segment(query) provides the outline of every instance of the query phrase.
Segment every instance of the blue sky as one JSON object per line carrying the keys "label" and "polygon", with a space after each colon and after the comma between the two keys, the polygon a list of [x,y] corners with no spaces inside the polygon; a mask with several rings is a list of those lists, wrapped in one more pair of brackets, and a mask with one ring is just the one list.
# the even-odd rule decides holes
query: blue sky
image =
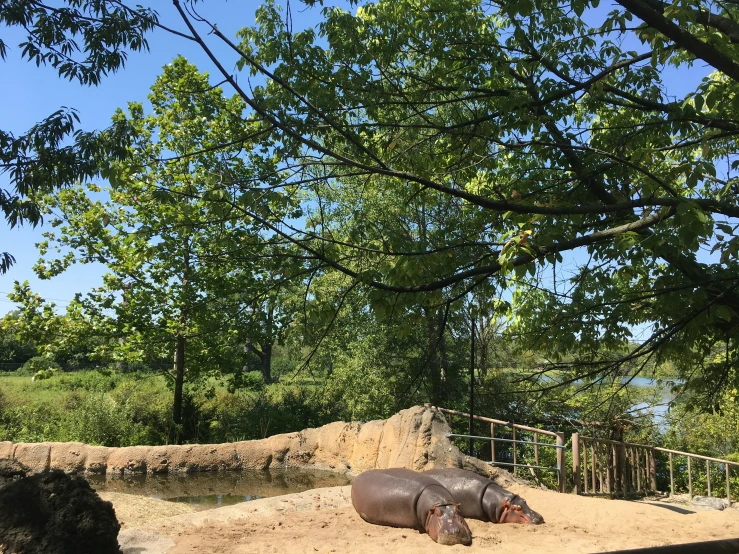
{"label": "blue sky", "polygon": [[[2,28],[2,37],[9,47],[6,62],[0,62],[0,81],[15,85],[0,87],[0,119],[3,129],[18,133],[24,132],[34,124],[63,106],[76,108],[81,118],[80,128],[87,130],[106,128],[116,108],[125,107],[128,101],[144,101],[161,68],[178,55],[185,56],[202,70],[215,76],[217,70],[197,44],[158,30],[149,36],[150,53],[130,53],[125,70],[104,79],[101,85],[89,88],[59,79],[56,70],[22,60],[17,45],[24,40],[24,34],[14,29]],[[13,289],[13,282],[28,280],[33,290],[62,308],[79,292],[86,292],[99,285],[104,269],[102,265],[86,265],[74,266],[61,275],[49,281],[38,280],[32,269],[39,257],[34,245],[42,239],[43,226],[9,229],[5,222],[0,222],[0,251],[10,251],[16,259],[16,263],[6,275],[0,275],[0,316],[13,309],[15,305],[5,297]],[[254,24],[254,14],[259,2],[210,0],[197,5],[200,14],[216,24],[225,35],[233,38],[239,29]],[[182,31],[186,30],[170,0],[155,0],[144,3],[158,11],[161,23]],[[307,10],[293,2],[292,15],[295,29],[313,26],[319,21],[320,9]],[[236,58],[229,50],[219,47],[211,36],[208,40],[228,71],[234,69]],[[7,186],[8,177],[0,175],[0,186]]]}
{"label": "blue sky", "polygon": [[[87,88],[59,79],[54,68],[36,66],[21,59],[17,44],[23,40],[23,34],[14,30],[2,29],[3,39],[9,46],[8,59],[0,64],[1,81],[14,84],[0,88],[0,119],[3,129],[21,134],[38,121],[63,106],[78,108],[81,118],[80,128],[87,130],[105,128],[115,110],[130,101],[142,101],[164,65],[181,53],[202,70],[215,74],[215,68],[196,44],[159,30],[149,36],[151,51],[147,53],[131,53],[124,71],[106,78],[99,87]],[[29,281],[33,290],[62,308],[79,292],[86,292],[101,283],[103,267],[92,265],[75,266],[50,281],[42,281],[36,278],[32,268],[39,257],[34,244],[40,240],[43,227],[10,229],[0,222],[0,250],[11,251],[17,262],[6,275],[0,275],[0,316],[15,307],[5,296],[12,290],[14,281]],[[196,4],[204,17],[216,23],[221,31],[232,38],[241,27],[253,25],[257,2],[211,0]],[[679,96],[694,87],[707,72],[703,66],[697,64],[693,69],[667,72],[666,81],[670,93]],[[315,25],[320,19],[320,9],[305,10],[300,2],[292,1],[293,22],[295,30]],[[155,0],[147,3],[159,12],[162,23],[180,30],[185,29],[170,0]],[[215,51],[228,70],[234,69],[235,56],[226,49],[215,47]],[[609,12],[614,6],[602,4],[598,11]],[[7,185],[7,177],[0,175],[0,186]],[[211,36],[208,44],[217,45]]]}

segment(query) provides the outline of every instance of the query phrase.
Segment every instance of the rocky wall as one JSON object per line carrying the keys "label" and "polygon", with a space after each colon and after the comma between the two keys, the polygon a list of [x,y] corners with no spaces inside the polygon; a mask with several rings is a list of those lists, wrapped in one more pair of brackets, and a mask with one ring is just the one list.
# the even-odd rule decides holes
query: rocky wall
{"label": "rocky wall", "polygon": [[202,445],[137,446],[117,448],[85,445],[81,443],[20,443],[0,442],[0,458],[19,462],[35,473],[57,468],[69,473],[83,472],[88,473],[126,474],[307,467],[351,473],[359,473],[369,469],[399,467],[422,470],[438,467],[460,467],[495,477],[504,485],[508,474],[461,453],[444,434],[450,432],[447,422],[440,412],[429,408],[418,406],[400,412],[388,419],[359,423],[335,422],[324,426],[258,440],[223,444]]}

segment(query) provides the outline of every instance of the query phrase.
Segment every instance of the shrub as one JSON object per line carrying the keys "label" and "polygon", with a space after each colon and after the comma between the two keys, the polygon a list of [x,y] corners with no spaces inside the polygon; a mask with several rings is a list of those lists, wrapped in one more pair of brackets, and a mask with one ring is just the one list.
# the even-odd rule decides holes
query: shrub
{"label": "shrub", "polygon": [[70,413],[67,419],[66,432],[76,440],[89,444],[108,446],[129,446],[147,443],[147,430],[146,426],[135,421],[131,409],[127,406],[118,402],[108,394],[94,392],[84,395],[76,406]]}
{"label": "shrub", "polygon": [[24,375],[37,375],[41,372],[57,371],[60,366],[56,362],[40,356],[36,356],[25,362],[18,372]]}

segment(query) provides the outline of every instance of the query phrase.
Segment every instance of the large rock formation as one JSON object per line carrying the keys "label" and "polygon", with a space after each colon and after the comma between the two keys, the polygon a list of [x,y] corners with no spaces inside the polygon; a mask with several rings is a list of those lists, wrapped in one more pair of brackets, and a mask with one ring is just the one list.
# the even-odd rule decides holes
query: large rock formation
{"label": "large rock formation", "polygon": [[69,476],[59,469],[53,471],[22,478],[0,488],[0,551],[26,553],[51,554],[120,554],[117,538],[120,528],[112,504],[101,499],[83,478]]}
{"label": "large rock formation", "polygon": [[306,467],[354,473],[377,468],[402,467],[419,470],[441,467],[459,467],[495,477],[504,485],[507,473],[461,453],[445,435],[450,429],[443,415],[436,410],[419,406],[404,410],[388,419],[359,423],[334,422],[323,427],[274,436],[260,440],[214,445],[198,445],[110,448],[73,443],[12,444],[0,442],[0,457],[15,460],[35,472],[56,468],[66,472],[109,473],[151,473]]}

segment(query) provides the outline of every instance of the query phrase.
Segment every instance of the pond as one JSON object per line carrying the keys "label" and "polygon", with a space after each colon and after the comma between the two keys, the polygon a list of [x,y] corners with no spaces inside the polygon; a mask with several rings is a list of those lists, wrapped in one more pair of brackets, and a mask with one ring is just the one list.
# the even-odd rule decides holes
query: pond
{"label": "pond", "polygon": [[94,475],[84,476],[95,490],[146,496],[176,502],[183,502],[194,505],[202,509],[235,504],[256,499],[300,492],[307,490],[324,487],[343,486],[351,483],[351,476],[322,470],[300,469],[284,469],[185,473],[116,476]]}

